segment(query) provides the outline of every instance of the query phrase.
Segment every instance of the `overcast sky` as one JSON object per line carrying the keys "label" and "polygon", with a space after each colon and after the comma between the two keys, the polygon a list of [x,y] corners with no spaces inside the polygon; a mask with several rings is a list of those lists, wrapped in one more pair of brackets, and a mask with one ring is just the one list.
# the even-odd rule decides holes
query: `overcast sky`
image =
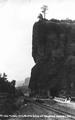
{"label": "overcast sky", "polygon": [[30,76],[32,65],[33,67],[34,63],[31,53],[32,53],[32,28],[34,23],[37,19],[37,17],[41,10],[40,8],[45,4],[46,5],[48,5],[48,9],[46,17],[49,19],[53,18],[62,19],[68,18],[75,19],[75,0],[0,0],[0,57],[0,71],[1,73],[5,72],[8,76],[8,79],[11,80],[15,79],[18,82],[25,79],[25,78]]}

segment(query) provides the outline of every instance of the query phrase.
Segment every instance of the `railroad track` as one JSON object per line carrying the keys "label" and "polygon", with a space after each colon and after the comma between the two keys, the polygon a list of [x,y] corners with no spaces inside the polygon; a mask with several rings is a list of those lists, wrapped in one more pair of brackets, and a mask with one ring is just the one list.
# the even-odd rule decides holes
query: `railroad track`
{"label": "railroad track", "polygon": [[47,111],[51,111],[54,112],[58,117],[62,116],[60,117],[65,117],[71,119],[71,120],[75,120],[75,115],[68,112],[66,112],[62,110],[57,109],[50,105],[46,104],[41,104],[37,102],[33,103],[37,105],[38,105],[43,108],[49,110]]}
{"label": "railroad track", "polygon": [[30,102],[41,107],[42,108],[46,109],[46,110],[54,112],[55,114],[59,116],[63,116],[70,119],[71,120],[75,120],[75,115],[71,113],[67,112],[63,110],[61,110],[57,108],[54,107],[54,106],[47,104],[44,103],[46,102],[41,103],[37,102],[34,100],[28,99]]}

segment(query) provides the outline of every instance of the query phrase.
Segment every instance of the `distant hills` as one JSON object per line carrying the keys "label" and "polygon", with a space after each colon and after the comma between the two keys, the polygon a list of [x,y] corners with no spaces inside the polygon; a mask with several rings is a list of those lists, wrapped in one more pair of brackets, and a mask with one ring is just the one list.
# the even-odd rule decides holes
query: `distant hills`
{"label": "distant hills", "polygon": [[29,84],[30,78],[28,77],[26,78],[24,79],[26,80],[21,80],[17,83],[16,87],[23,86],[28,86]]}
{"label": "distant hills", "polygon": [[27,86],[29,85],[30,78],[29,77],[25,78],[25,80],[24,85]]}
{"label": "distant hills", "polygon": [[23,94],[29,94],[29,88],[28,87],[30,79],[28,76],[23,83],[23,84],[20,85],[16,88],[19,90],[23,92]]}

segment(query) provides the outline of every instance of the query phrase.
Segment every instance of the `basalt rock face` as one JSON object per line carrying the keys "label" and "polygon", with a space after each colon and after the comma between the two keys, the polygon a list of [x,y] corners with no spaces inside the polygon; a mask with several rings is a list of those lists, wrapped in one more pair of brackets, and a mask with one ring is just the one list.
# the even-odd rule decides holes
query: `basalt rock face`
{"label": "basalt rock face", "polygon": [[[58,21],[60,22],[54,22],[50,20],[40,20],[34,24],[33,28],[32,45],[32,55],[35,62],[36,63],[34,67],[32,68],[30,81],[29,86],[31,89],[33,95],[46,95],[49,93],[53,96],[57,95],[60,93],[58,92],[64,90],[68,91],[69,94],[70,92],[70,91],[74,86],[74,70],[75,72],[74,65],[75,64],[74,61],[74,42],[75,38],[74,31],[74,24],[69,24],[64,22]],[[71,76],[73,76],[73,79],[71,79]]]}

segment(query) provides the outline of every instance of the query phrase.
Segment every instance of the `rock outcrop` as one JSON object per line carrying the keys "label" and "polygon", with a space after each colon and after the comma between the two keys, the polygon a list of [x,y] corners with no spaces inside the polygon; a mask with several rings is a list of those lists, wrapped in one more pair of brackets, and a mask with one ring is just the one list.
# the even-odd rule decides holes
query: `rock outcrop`
{"label": "rock outcrop", "polygon": [[36,64],[32,69],[31,74],[30,82],[29,84],[29,88],[31,88],[32,94],[35,95],[48,95],[48,93],[52,95],[52,96],[56,96],[61,93],[58,92],[61,91],[66,91],[66,94],[70,94],[71,93],[71,89],[73,88],[75,83],[74,82],[75,74],[74,76],[75,69],[74,64],[75,66],[75,59],[74,55],[75,50],[74,46],[75,38],[75,27],[74,23],[65,23],[65,21],[58,21],[54,22],[51,20],[40,20],[34,24],[33,28],[32,45],[32,55],[34,60]]}

